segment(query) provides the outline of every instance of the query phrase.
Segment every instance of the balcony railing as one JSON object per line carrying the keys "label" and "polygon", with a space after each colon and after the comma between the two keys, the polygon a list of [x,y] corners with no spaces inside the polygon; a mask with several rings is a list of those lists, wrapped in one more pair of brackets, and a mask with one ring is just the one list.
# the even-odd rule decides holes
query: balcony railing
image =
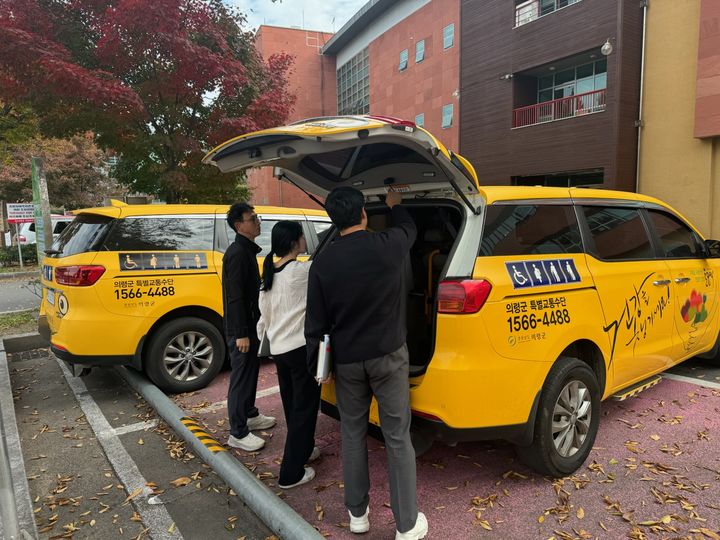
{"label": "balcony railing", "polygon": [[605,97],[606,89],[595,91],[518,108],[513,111],[513,127],[522,127],[580,116],[586,114],[604,111],[606,106]]}
{"label": "balcony railing", "polygon": [[543,16],[563,8],[580,1],[581,0],[556,0],[552,1],[530,0],[516,4],[515,11],[515,26],[518,27],[533,21]]}

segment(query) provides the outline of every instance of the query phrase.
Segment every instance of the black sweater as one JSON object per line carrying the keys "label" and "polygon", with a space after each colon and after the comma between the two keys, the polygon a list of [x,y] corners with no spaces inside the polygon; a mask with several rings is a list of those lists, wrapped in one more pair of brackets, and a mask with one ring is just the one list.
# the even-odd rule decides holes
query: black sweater
{"label": "black sweater", "polygon": [[225,332],[227,337],[236,339],[256,336],[256,325],[259,319],[259,312],[258,303],[260,283],[260,275],[256,255],[262,250],[258,245],[243,236],[238,234],[233,242],[228,248],[223,258],[222,280],[224,319]]}
{"label": "black sweater", "polygon": [[407,210],[396,204],[392,210],[393,227],[378,233],[361,231],[338,237],[317,256],[310,269],[305,331],[308,348],[308,364],[315,366],[318,343],[326,332],[330,334],[332,356],[334,363],[352,363],[376,358],[393,352],[402,346],[406,339],[403,291],[403,262],[416,238],[416,227]]}

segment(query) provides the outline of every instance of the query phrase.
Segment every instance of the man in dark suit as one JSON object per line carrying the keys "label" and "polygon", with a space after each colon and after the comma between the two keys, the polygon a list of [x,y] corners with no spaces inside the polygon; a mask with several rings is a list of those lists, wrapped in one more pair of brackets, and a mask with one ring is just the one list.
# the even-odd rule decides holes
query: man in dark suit
{"label": "man in dark suit", "polygon": [[222,282],[225,335],[231,362],[231,374],[227,402],[231,431],[228,441],[229,446],[247,451],[257,451],[265,445],[265,440],[255,435],[251,431],[271,428],[276,424],[275,418],[260,414],[255,405],[259,368],[258,350],[259,344],[256,328],[259,317],[258,299],[261,280],[256,256],[262,250],[254,241],[260,233],[261,219],[254,211],[254,207],[244,202],[233,204],[227,214],[227,223],[236,233],[235,240],[228,248],[223,258]]}

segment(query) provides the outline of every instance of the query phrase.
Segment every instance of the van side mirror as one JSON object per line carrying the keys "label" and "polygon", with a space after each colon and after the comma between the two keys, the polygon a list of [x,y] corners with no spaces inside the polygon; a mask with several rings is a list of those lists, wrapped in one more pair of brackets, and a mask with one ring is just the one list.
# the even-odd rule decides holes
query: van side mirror
{"label": "van side mirror", "polygon": [[720,258],[720,241],[711,239],[704,242],[706,253],[707,258]]}

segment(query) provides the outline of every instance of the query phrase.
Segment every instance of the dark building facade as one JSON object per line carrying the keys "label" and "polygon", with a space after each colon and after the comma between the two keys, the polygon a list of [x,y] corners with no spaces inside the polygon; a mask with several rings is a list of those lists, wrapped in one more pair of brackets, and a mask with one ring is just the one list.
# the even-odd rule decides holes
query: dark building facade
{"label": "dark building facade", "polygon": [[635,191],[643,18],[643,6],[641,0],[461,0],[460,22],[463,39],[460,56],[460,152],[473,163],[483,184],[549,185],[554,186],[592,186]]}

